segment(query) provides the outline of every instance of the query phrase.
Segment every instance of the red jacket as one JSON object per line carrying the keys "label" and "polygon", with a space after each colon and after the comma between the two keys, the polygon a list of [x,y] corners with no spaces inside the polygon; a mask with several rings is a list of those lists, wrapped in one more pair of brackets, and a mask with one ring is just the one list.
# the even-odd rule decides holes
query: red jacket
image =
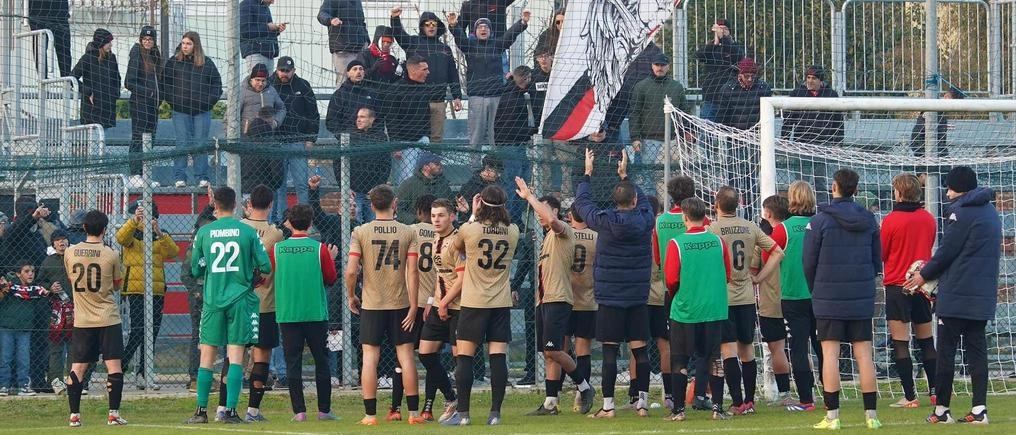
{"label": "red jacket", "polygon": [[881,253],[884,271],[884,286],[900,286],[907,280],[906,273],[912,263],[918,260],[928,261],[931,257],[933,247],[936,237],[936,222],[934,217],[917,203],[896,203],[892,211],[883,220],[880,232],[882,249]]}

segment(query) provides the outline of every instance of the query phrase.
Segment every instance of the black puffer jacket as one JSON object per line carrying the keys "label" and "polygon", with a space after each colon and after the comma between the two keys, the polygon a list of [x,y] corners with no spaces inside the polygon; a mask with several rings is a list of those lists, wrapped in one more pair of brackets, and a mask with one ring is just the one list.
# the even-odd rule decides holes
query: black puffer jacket
{"label": "black puffer jacket", "polygon": [[275,133],[286,141],[294,139],[308,141],[315,141],[319,128],[320,116],[314,91],[308,81],[294,74],[291,80],[287,83],[282,83],[276,74],[272,74],[269,79],[270,85],[276,89],[286,108],[287,114],[281,125]]}
{"label": "black puffer jacket", "polygon": [[130,52],[127,72],[124,81],[124,87],[131,92],[130,103],[132,123],[141,123],[140,128],[147,129],[154,129],[157,122],[158,107],[161,100],[161,94],[159,85],[163,71],[163,59],[157,47],[153,48],[150,59],[153,69],[146,69],[142,53],[142,48],[139,43],[135,43]]}
{"label": "black puffer jacket", "polygon": [[200,66],[195,65],[193,56],[183,56],[177,48],[177,55],[169,59],[165,68],[163,88],[166,100],[172,107],[173,111],[191,115],[195,115],[210,111],[214,105],[220,98],[223,91],[221,77],[214,62],[206,55],[204,64]]}
{"label": "black puffer jacket", "polygon": [[[785,114],[781,135],[785,138],[792,138],[796,141],[817,144],[842,144],[844,135],[843,124],[842,112],[806,111],[791,111]],[[791,92],[790,97],[797,97],[839,98],[836,91],[824,86],[814,95],[803,85]]]}
{"label": "black puffer jacket", "polygon": [[[345,80],[332,95],[327,108],[326,119],[326,129],[337,136],[342,132],[356,129],[355,123],[358,110],[363,107],[372,108],[375,112],[379,111],[377,96],[372,88],[367,85],[365,80],[355,83],[351,80]],[[391,101],[392,104],[398,105],[397,101]]]}
{"label": "black puffer jacket", "polygon": [[728,36],[721,38],[719,46],[711,43],[702,46],[697,53],[696,56],[704,69],[702,77],[699,84],[702,89],[703,100],[712,102],[720,98],[721,87],[730,80],[736,78],[737,72],[735,66],[744,56],[743,46]]}
{"label": "black puffer jacket", "polygon": [[[318,23],[328,27],[329,43],[329,49],[330,53],[343,52],[351,52],[356,53],[368,45],[370,39],[367,31],[363,7],[361,0],[324,0],[317,16]],[[338,26],[332,26],[330,23],[333,18],[339,18],[343,23]]]}
{"label": "black puffer jacket", "polygon": [[769,85],[757,77],[749,88],[744,88],[736,77],[724,85],[720,91],[718,121],[722,124],[743,130],[749,129],[759,122],[760,115],[760,98],[772,96],[772,91]]}
{"label": "black puffer jacket", "polygon": [[[444,101],[446,94],[450,91],[452,99],[461,99],[462,95],[457,68],[450,48],[440,38],[448,31],[443,23],[434,12],[423,12],[418,23],[419,35],[409,35],[403,26],[400,18],[394,17],[390,19],[391,26],[396,41],[409,56],[419,55],[427,59],[429,74],[427,78],[429,101],[435,102]],[[423,23],[431,20],[439,22],[436,37],[424,37]]]}
{"label": "black puffer jacket", "polygon": [[80,92],[81,98],[80,119],[82,124],[99,124],[106,128],[114,127],[116,123],[116,102],[119,97],[121,80],[116,57],[112,52],[108,53],[104,59],[99,58],[99,47],[93,42],[89,42],[84,55],[79,60],[72,70],[72,75],[80,81]]}

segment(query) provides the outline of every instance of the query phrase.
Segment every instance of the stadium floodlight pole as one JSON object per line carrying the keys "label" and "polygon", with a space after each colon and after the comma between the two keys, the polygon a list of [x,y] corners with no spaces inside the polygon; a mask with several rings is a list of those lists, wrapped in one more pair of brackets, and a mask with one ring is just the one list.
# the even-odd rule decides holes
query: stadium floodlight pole
{"label": "stadium floodlight pole", "polygon": [[[938,34],[938,15],[937,10],[938,0],[927,0],[926,7],[925,77],[925,97],[929,99],[937,99],[939,95],[940,79],[939,73]],[[930,111],[925,113],[925,147],[924,159],[929,160],[938,156],[938,149],[946,144],[938,144],[939,137],[938,132],[939,116],[938,112]],[[939,205],[940,201],[938,191],[939,179],[930,174],[926,174],[925,181],[925,207],[935,218],[939,216]]]}
{"label": "stadium floodlight pole", "polygon": [[[144,158],[142,168],[142,203],[138,206],[143,209],[144,218],[143,231],[143,272],[144,294],[144,340],[142,353],[145,367],[137,372],[145,372],[147,387],[155,375],[154,366],[154,324],[153,313],[154,309],[153,290],[154,273],[153,268],[153,229],[151,224],[154,210],[152,187],[150,181],[152,171],[151,162]],[[142,155],[148,155],[152,149],[152,133],[144,133],[142,137]],[[142,325],[131,325],[132,329]],[[125,281],[124,286],[129,285]]]}
{"label": "stadium floodlight pole", "polygon": [[[672,142],[673,138],[673,122],[672,115],[675,109],[669,97],[664,95],[663,114],[665,123],[664,136],[664,165],[663,178],[664,186],[671,179]],[[664,210],[669,210],[671,207],[669,195],[660,195],[660,199]]]}
{"label": "stadium floodlight pole", "polygon": [[[353,369],[353,355],[357,350],[353,349],[352,332],[352,313],[347,309],[348,303],[346,291],[339,291],[342,307],[342,357],[342,368],[347,371]],[[351,191],[349,173],[350,164],[348,154],[350,147],[350,135],[347,131],[340,134],[340,146],[341,152],[339,173],[335,175],[339,182],[340,190],[341,204],[351,202],[355,204],[355,200],[351,200]],[[340,270],[344,271],[347,265],[351,235],[350,228],[353,222],[348,205],[340,214],[341,229],[340,229],[342,244],[341,248]],[[358,378],[356,372],[342,373],[342,378],[348,382]]]}

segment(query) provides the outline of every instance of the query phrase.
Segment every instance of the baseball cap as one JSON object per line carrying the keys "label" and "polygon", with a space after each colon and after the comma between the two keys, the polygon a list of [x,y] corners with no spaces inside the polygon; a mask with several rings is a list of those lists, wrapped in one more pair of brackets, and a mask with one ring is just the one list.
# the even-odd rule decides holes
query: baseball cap
{"label": "baseball cap", "polygon": [[295,63],[293,59],[289,56],[284,56],[279,58],[277,66],[277,70],[286,71],[286,72],[291,71],[295,69]]}

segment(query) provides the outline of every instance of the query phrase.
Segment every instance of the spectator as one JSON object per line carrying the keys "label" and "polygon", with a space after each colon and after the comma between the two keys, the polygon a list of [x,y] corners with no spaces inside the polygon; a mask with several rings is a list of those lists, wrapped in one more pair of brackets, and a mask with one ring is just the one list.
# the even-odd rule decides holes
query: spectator
{"label": "spectator", "polygon": [[[523,65],[514,69],[511,76],[511,81],[503,86],[496,110],[497,115],[493,122],[494,143],[501,146],[510,146],[504,152],[518,155],[518,146],[529,144],[533,134],[537,133],[535,114],[535,105],[531,96],[533,89],[531,85],[533,80],[533,68]],[[525,152],[524,147],[521,151],[523,155],[522,160],[529,161],[524,158]],[[520,174],[513,174],[511,178],[515,176]]]}
{"label": "spectator", "polygon": [[71,332],[73,325],[73,305],[72,301],[73,293],[72,288],[68,280],[63,258],[65,250],[69,246],[66,232],[57,229],[51,236],[51,254],[45,259],[39,269],[38,282],[44,284],[49,284],[51,289],[59,288],[69,290],[65,293],[67,297],[52,298],[49,331],[49,364],[46,379],[50,380],[50,387],[58,394],[67,389],[63,379],[70,369],[69,353]]}
{"label": "spectator", "polygon": [[[768,84],[757,78],[758,67],[752,58],[744,58],[738,64],[738,76],[726,83],[720,90],[720,107],[717,121],[734,128],[748,131],[758,123],[760,115],[760,98],[771,96],[772,91]],[[744,194],[744,204],[753,204],[758,190],[756,180],[750,175],[757,164],[759,156],[752,149],[749,144],[735,141],[729,144],[729,158],[732,163],[729,168],[727,176],[731,185]],[[744,208],[745,218],[751,220],[752,208]]]}
{"label": "spectator", "polygon": [[[689,111],[683,85],[670,77],[670,60],[664,53],[659,53],[652,61],[652,76],[643,79],[636,84],[633,91],[633,100],[630,108],[629,127],[632,140],[631,150],[635,160],[644,165],[656,165],[662,163],[665,132],[665,122],[663,113],[663,99],[668,96],[674,105],[682,111]],[[637,182],[644,191],[653,193],[658,190],[656,180],[663,180],[657,171],[646,169],[636,177]]]}
{"label": "spectator", "polygon": [[[369,205],[368,193],[370,189],[377,185],[386,183],[391,169],[391,153],[383,151],[357,153],[349,155],[349,178],[350,188],[355,195],[356,209],[360,214],[353,216],[354,220],[365,222],[371,221],[374,217]],[[375,124],[376,116],[373,108],[363,107],[357,110],[356,129],[350,132],[350,145],[368,148],[377,148],[389,140],[381,126]],[[341,174],[341,159],[334,159],[335,174]]]}
{"label": "spectator", "polygon": [[66,229],[69,245],[72,245],[83,242],[87,236],[84,231],[83,224],[84,217],[87,212],[82,209],[72,211]]}
{"label": "spectator", "polygon": [[[130,333],[126,343],[123,361],[129,363],[143,342],[145,327],[145,298],[146,288],[143,268],[145,261],[143,229],[144,225],[144,211],[139,202],[134,202],[127,211],[133,216],[116,233],[117,242],[122,246],[122,259],[125,271],[125,283],[122,292],[130,313]],[[166,288],[165,263],[175,261],[179,253],[179,247],[169,234],[162,231],[159,222],[158,207],[153,203],[151,207],[152,255],[152,327],[153,337],[158,337],[162,322]],[[147,364],[146,355],[142,352],[135,367],[136,385],[139,390],[149,389],[158,391],[160,387],[152,377],[146,376]]]}
{"label": "spectator", "polygon": [[[429,136],[429,142],[439,143],[443,141],[444,124],[446,117],[446,96],[450,93],[452,100],[452,107],[454,111],[462,110],[461,95],[458,71],[451,50],[441,39],[446,32],[446,27],[433,12],[423,12],[419,18],[419,35],[412,36],[407,34],[400,20],[402,11],[400,7],[393,7],[390,12],[390,21],[396,41],[409,57],[420,56],[433,71],[426,76],[426,93],[429,103],[429,133],[422,136]],[[382,113],[392,110],[382,106]],[[411,67],[409,60],[407,60],[407,70]],[[392,134],[392,140],[399,140]]]}
{"label": "spectator", "polygon": [[376,111],[378,99],[374,89],[365,82],[365,67],[359,60],[353,60],[347,64],[346,79],[331,96],[327,109],[326,120],[326,128],[335,135],[355,129],[357,114],[360,108],[370,108]]}
{"label": "spectator", "polygon": [[[199,365],[199,330],[202,311],[203,285],[204,276],[195,276],[188,267],[181,267],[181,281],[188,293],[189,314],[191,322],[191,332],[189,349],[188,368],[189,381],[186,388],[192,393],[197,393],[197,373]],[[203,225],[216,219],[213,212],[213,208],[210,204],[199,214],[194,225],[195,234]],[[185,265],[190,264],[192,249],[192,245],[187,248],[183,260]],[[217,387],[218,383],[212,382],[213,390]]]}
{"label": "spectator", "polygon": [[731,20],[724,18],[716,20],[710,30],[713,34],[713,39],[698,50],[696,57],[702,64],[705,70],[701,85],[702,89],[702,104],[700,108],[700,116],[705,119],[718,121],[719,106],[723,100],[721,90],[726,83],[735,77],[736,73],[734,67],[744,56],[744,51],[741,44],[734,41]]}
{"label": "spectator", "polygon": [[340,85],[346,78],[347,64],[353,60],[361,50],[369,45],[369,36],[367,32],[363,6],[360,0],[323,0],[317,16],[318,22],[328,28],[329,50],[332,56],[332,62],[333,68],[336,73],[336,86]]}
{"label": "spectator", "polygon": [[[71,76],[71,49],[69,0],[28,0],[28,23],[31,30],[49,29],[53,34],[53,43],[56,53],[60,77]],[[44,71],[39,74],[45,78],[53,78],[48,76],[48,71]],[[38,56],[39,52],[34,54]]]}
{"label": "spectator", "polygon": [[972,383],[972,409],[960,422],[988,424],[986,404],[988,381],[987,345],[985,331],[986,323],[995,318],[999,286],[998,280],[1002,230],[998,210],[991,202],[995,196],[994,191],[986,187],[978,187],[977,175],[970,167],[961,166],[950,169],[946,178],[947,196],[953,202],[949,208],[944,233],[937,251],[918,273],[913,274],[903,286],[911,292],[920,290],[926,281],[939,279],[935,314],[939,318],[937,349],[937,406],[927,420],[932,423],[949,423],[955,421],[950,413],[955,367],[956,350],[962,338],[963,351]]}
{"label": "spectator", "polygon": [[815,425],[815,429],[840,429],[839,410],[840,383],[839,362],[841,343],[850,343],[859,374],[867,427],[874,430],[882,426],[876,415],[877,387],[872,347],[876,276],[881,272],[881,245],[878,225],[872,213],[853,200],[859,180],[858,174],[851,169],[841,169],[835,172],[832,188],[833,201],[820,207],[806,228],[803,249],[803,265],[806,281],[812,293],[818,338],[821,342],[823,358],[822,371],[823,398],[826,406],[826,417]]}
{"label": "spectator", "polygon": [[542,121],[542,115],[543,107],[547,92],[549,88],[549,77],[553,67],[554,59],[553,53],[549,47],[538,45],[535,50],[536,68],[532,70],[532,84],[530,92],[532,103],[534,122],[535,127],[539,127]]}
{"label": "spectator", "polygon": [[427,152],[423,152],[420,157],[419,165],[413,176],[398,186],[396,220],[408,225],[414,223],[416,218],[413,207],[417,198],[425,194],[430,194],[438,198],[453,199],[451,189],[448,181],[443,174],[443,167],[441,159],[438,155]]}
{"label": "spectator", "polygon": [[98,124],[105,128],[110,128],[116,126],[116,102],[119,97],[121,78],[116,58],[112,51],[113,36],[107,29],[99,28],[94,31],[92,40],[86,47],[85,53],[78,61],[71,73],[80,83],[81,104],[80,113],[81,124]]}
{"label": "spectator", "polygon": [[514,3],[516,0],[465,0],[460,9],[460,19],[463,21],[465,29],[468,34],[473,35],[477,33],[475,25],[476,20],[483,18],[487,19],[491,24],[490,30],[495,33],[500,34],[504,34],[507,27],[507,7]]}
{"label": "spectator", "polygon": [[403,74],[399,60],[391,52],[391,48],[395,40],[392,30],[389,26],[376,26],[373,42],[366,48],[360,52],[356,59],[360,61],[366,71],[366,80],[369,85],[378,88],[382,87],[386,84],[396,82]]}
{"label": "spectator", "polygon": [[[205,148],[209,133],[212,108],[218,101],[222,94],[222,81],[214,62],[206,56],[202,47],[199,34],[193,31],[188,31],[183,36],[174,56],[166,64],[164,81],[165,98],[171,107],[177,149]],[[193,175],[198,182],[199,187],[207,187],[209,178],[207,152],[191,153],[194,162]],[[187,186],[187,155],[175,158],[174,167],[175,187],[180,188]]]}
{"label": "spectator", "polygon": [[142,135],[149,132],[154,140],[158,122],[158,111],[162,98],[159,85],[163,72],[163,59],[156,40],[158,34],[152,26],[142,26],[139,41],[131,48],[124,86],[130,93],[130,111],[132,134],[129,149],[129,172],[131,176],[128,181],[129,187],[139,189],[143,187],[142,172],[142,161],[138,154],[142,149]]}
{"label": "spectator", "polygon": [[[33,396],[37,394],[32,388],[29,375],[32,359],[30,355],[33,332],[41,321],[48,326],[49,298],[51,292],[42,286],[35,284],[35,268],[29,261],[21,260],[16,267],[19,283],[10,283],[0,278],[0,396],[6,396],[15,392],[22,396]],[[12,387],[12,366],[16,366],[14,382],[17,383]]]}
{"label": "spectator", "polygon": [[458,196],[460,198],[472,198],[486,187],[492,185],[500,183],[502,173],[504,169],[501,159],[493,155],[488,155],[483,157],[482,162],[482,168],[475,171],[471,178],[461,186]]}
{"label": "spectator", "polygon": [[248,69],[258,64],[264,64],[269,70],[273,69],[273,60],[278,56],[280,51],[278,37],[287,27],[287,23],[274,23],[270,7],[276,0],[240,0],[238,13],[239,35],[239,49]]}
{"label": "spectator", "polygon": [[[379,107],[381,118],[399,120],[389,125],[387,131],[391,141],[428,143],[432,141],[427,134],[432,134],[431,123],[432,119],[429,106],[431,85],[425,84],[429,74],[429,62],[421,56],[411,56],[407,61],[407,74],[405,78],[387,87],[385,91],[379,95]],[[397,185],[411,176],[416,168],[421,150],[413,146],[402,150],[397,162],[393,166],[393,181]]]}
{"label": "spectator", "polygon": [[280,190],[284,191],[284,160],[275,156],[270,147],[276,146],[278,140],[273,127],[276,112],[274,106],[263,106],[258,112],[258,117],[249,122],[247,134],[248,144],[253,147],[251,154],[243,156],[241,164],[241,191],[245,194],[252,192],[255,186],[262,184],[276,191]]}
{"label": "spectator", "polygon": [[537,65],[540,65],[539,57],[542,52],[553,56],[556,51],[558,41],[560,37],[564,22],[566,9],[563,7],[556,10],[551,21],[546,29],[542,31],[538,37],[534,55]]}
{"label": "spectator", "polygon": [[[910,148],[916,158],[921,159],[927,155],[926,132],[926,120],[925,113],[922,111],[916,120],[910,136]],[[948,116],[944,113],[937,113],[938,125],[936,129],[937,139],[934,153],[938,157],[948,157],[947,136],[948,130],[952,130],[955,126],[949,123]],[[941,97],[944,99],[961,99],[965,98],[965,94],[958,88],[951,86],[949,90]],[[929,172],[945,172],[941,170],[926,165],[922,165],[917,168],[918,176],[923,182]],[[939,214],[944,215],[946,211],[944,207],[940,207]],[[944,178],[940,178],[940,185],[944,184]]]}
{"label": "spectator", "polygon": [[[284,56],[279,59],[277,70],[269,79],[269,85],[276,90],[284,104],[287,114],[279,127],[277,132],[285,144],[282,149],[294,152],[313,150],[320,126],[320,115],[315,94],[308,81],[296,75],[295,61],[290,57]],[[287,207],[285,183],[287,179],[291,180],[298,202],[306,204],[308,200],[308,192],[306,182],[309,176],[307,156],[290,154],[284,161],[282,179],[283,183],[281,188],[277,190],[271,217],[272,221],[279,222],[283,212]]]}
{"label": "spectator", "polygon": [[[614,417],[614,389],[616,381],[619,343],[626,340],[636,361],[636,373],[649,373],[649,358],[646,346],[649,333],[647,304],[653,258],[650,250],[645,249],[651,244],[655,215],[641,189],[627,180],[627,157],[622,152],[622,160],[616,169],[621,181],[615,186],[613,196],[615,208],[607,210],[598,209],[590,190],[590,179],[594,166],[594,153],[587,149],[585,160],[585,178],[579,185],[574,206],[582,220],[592,229],[598,233],[596,257],[594,262],[595,298],[600,307],[597,316],[597,339],[603,343],[602,386],[604,401],[602,408],[592,416],[599,418]],[[638,377],[639,400],[636,406],[642,416],[648,412],[648,390],[649,376]]]}
{"label": "spectator", "polygon": [[[784,120],[781,132],[781,136],[786,139],[815,144],[833,146],[842,146],[844,135],[843,117],[841,112],[801,111],[789,111],[784,114]],[[825,82],[826,78],[824,68],[819,65],[812,65],[805,71],[805,80],[802,85],[791,92],[790,97],[833,98],[839,98],[838,93],[827,86]],[[810,164],[811,168],[801,168],[802,173],[813,173],[815,189],[822,195],[826,194],[828,182],[825,163],[819,158],[815,158]]]}
{"label": "spectator", "polygon": [[240,117],[242,124],[242,137],[249,137],[250,123],[259,116],[261,108],[270,106],[276,109],[271,124],[273,131],[279,128],[287,115],[286,107],[275,88],[268,83],[269,71],[265,64],[254,64],[248,78],[243,85],[241,98]]}
{"label": "spectator", "polygon": [[[52,225],[46,219],[51,213],[44,203],[36,202],[35,198],[30,196],[21,196],[15,202],[16,213],[14,223],[7,229],[4,239],[6,243],[7,257],[0,265],[5,270],[13,269],[17,260],[26,259],[34,266],[41,265],[45,258],[48,244],[43,234],[50,231]],[[15,259],[14,256],[21,256]]]}
{"label": "spectator", "polygon": [[882,251],[881,259],[884,263],[885,313],[893,350],[893,359],[905,396],[890,407],[913,408],[921,407],[917,398],[913,374],[913,362],[910,350],[911,326],[916,343],[920,346],[929,387],[929,399],[935,404],[936,354],[934,345],[931,302],[925,295],[911,293],[902,287],[907,278],[907,272],[915,261],[929,261],[936,238],[936,224],[934,216],[923,208],[923,188],[915,175],[904,173],[894,177],[892,183],[894,201],[893,210],[882,221],[880,232]]}
{"label": "spectator", "polygon": [[504,77],[502,62],[502,56],[520,34],[526,30],[531,14],[527,9],[519,20],[504,34],[494,36],[491,21],[485,18],[478,18],[473,26],[476,34],[475,39],[468,37],[463,29],[457,26],[457,17],[452,13],[448,18],[448,23],[457,46],[465,55],[467,67],[467,90],[469,94],[469,105],[470,113],[468,119],[470,145],[477,151],[481,145],[494,144],[494,127],[499,99],[503,89]]}

